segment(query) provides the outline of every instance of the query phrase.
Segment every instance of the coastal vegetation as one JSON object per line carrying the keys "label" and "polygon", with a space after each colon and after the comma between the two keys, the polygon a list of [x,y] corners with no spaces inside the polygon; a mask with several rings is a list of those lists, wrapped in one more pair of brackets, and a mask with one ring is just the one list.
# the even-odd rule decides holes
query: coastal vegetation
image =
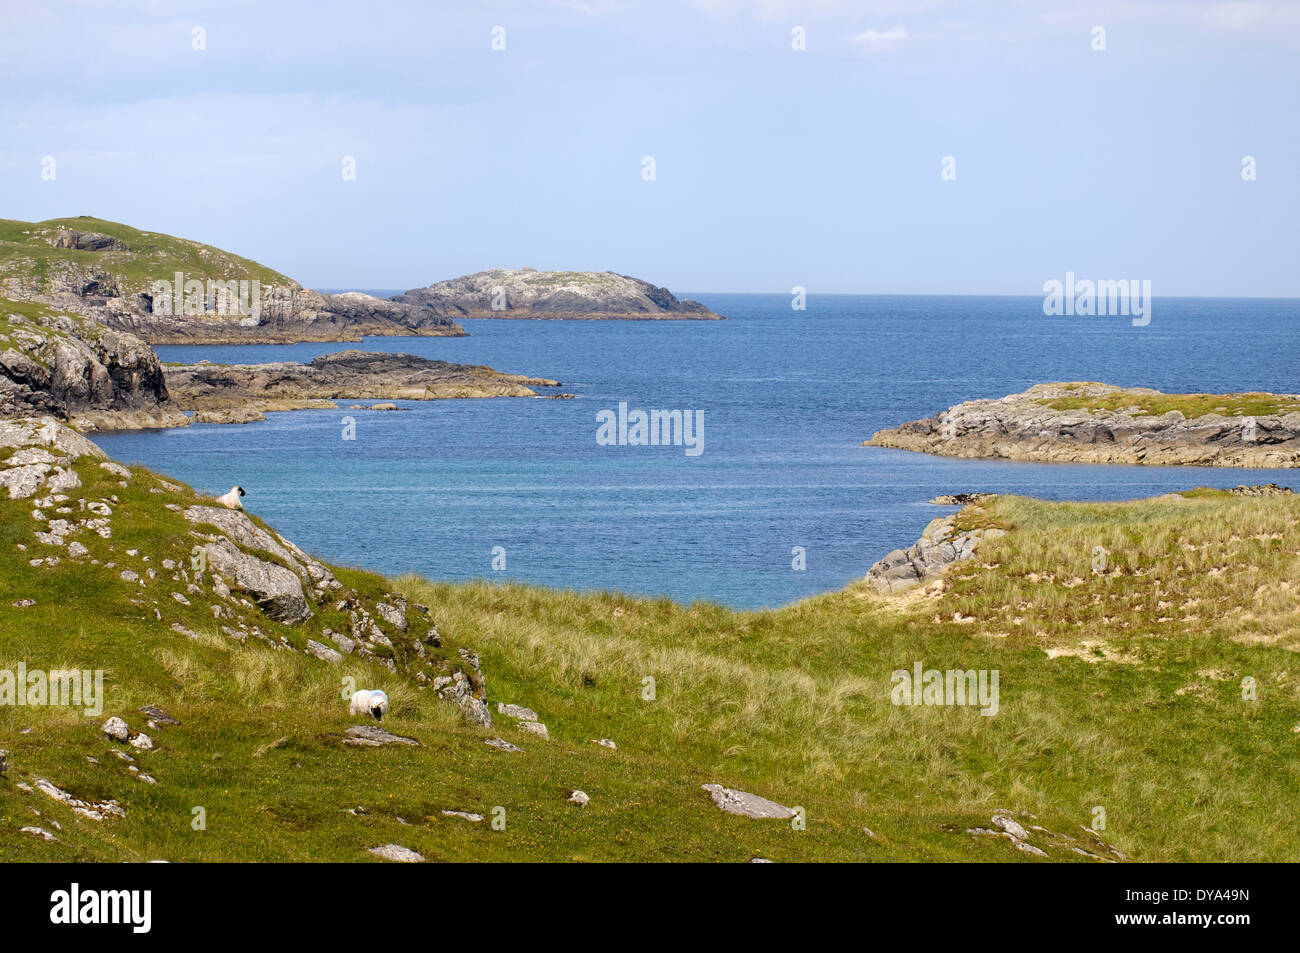
{"label": "coastal vegetation", "polygon": [[[1071,410],[1125,412],[1134,415],[1160,416],[1169,413],[1178,413],[1188,420],[1210,415],[1237,417],[1250,417],[1286,414],[1300,411],[1300,397],[1256,392],[1235,394],[1206,394],[1202,393],[1170,394],[1155,392],[1145,388],[1125,388],[1102,393],[1087,393],[1040,399],[1039,404],[1058,410]],[[1066,392],[1086,390],[1092,384],[1065,385]]]}
{"label": "coastal vegetation", "polygon": [[928,417],[877,432],[864,444],[958,457],[1058,462],[1263,468],[1300,467],[1300,396],[1263,393],[1205,394],[1167,394],[1148,388],[1121,388],[1093,381],[1038,384],[1024,392],[1000,398],[970,400]]}
{"label": "coastal vegetation", "polygon": [[[989,860],[1046,861],[1288,859],[1297,848],[1287,800],[1300,775],[1294,753],[1300,727],[1300,627],[1291,580],[1300,577],[1300,501],[1289,495],[1252,496],[1207,490],[1121,504],[1050,503],[1019,497],[985,498],[961,511],[962,525],[1003,530],[934,584],[884,596],[863,582],[773,611],[737,612],[718,605],[484,583],[452,584],[326,567],[366,605],[397,595],[427,607],[441,644],[420,657],[384,622],[398,655],[319,657],[308,649],[350,626],[334,595],[311,607],[311,618],[289,625],[220,592],[211,575],[178,584],[162,561],[183,562],[213,530],[181,515],[206,501],[188,488],[136,466],[125,478],[83,454],[61,518],[43,495],[0,501],[0,628],[6,635],[0,669],[103,669],[106,704],[97,718],[63,707],[0,706],[7,772],[0,780],[0,849],[11,858],[59,860],[371,860],[370,848],[396,842],[431,860]],[[914,667],[999,672],[1000,705],[992,718],[971,707],[891,705],[891,675]],[[477,723],[413,673],[411,666],[464,668],[464,649],[481,668],[492,725]],[[382,688],[392,704],[381,728],[420,745],[352,746],[344,678],[355,688]],[[701,786],[715,782],[801,809],[806,823],[738,817],[717,809]],[[61,546],[39,540],[52,518],[76,519],[82,500],[112,506],[111,537],[74,531]],[[116,801],[126,816],[91,820],[48,795],[34,777],[88,802]],[[150,733],[153,750],[127,748],[100,732],[109,715]],[[497,704],[526,705],[549,730],[545,739]],[[181,724],[145,728],[145,705],[158,706]],[[1026,842],[989,828],[995,814],[1023,826]],[[22,447],[0,449],[0,468],[7,472]],[[583,807],[567,799],[574,788],[590,796]],[[35,825],[55,841],[19,831]],[[213,618],[214,604],[238,619]]]}

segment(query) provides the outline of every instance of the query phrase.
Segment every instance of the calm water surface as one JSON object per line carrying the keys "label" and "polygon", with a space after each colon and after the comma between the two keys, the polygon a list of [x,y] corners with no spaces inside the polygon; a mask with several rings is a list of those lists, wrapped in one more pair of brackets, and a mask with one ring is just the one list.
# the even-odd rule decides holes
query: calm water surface
{"label": "calm water surface", "polygon": [[[953,460],[860,446],[873,432],[972,398],[1001,396],[1047,380],[1095,380],[1178,391],[1300,390],[1300,303],[1294,300],[1156,299],[1150,325],[1136,329],[1127,318],[1044,318],[1039,297],[810,296],[807,311],[792,312],[788,295],[692,295],[731,319],[721,322],[464,321],[470,338],[373,338],[360,345],[318,344],[235,347],[159,347],[163,361],[300,361],[350,347],[408,353],[558,379],[577,400],[499,399],[401,403],[407,413],[355,413],[356,440],[342,440],[344,409],[273,414],[263,423],[96,436],[111,456],[159,469],[204,491],[223,492],[236,482],[248,490],[245,505],[303,547],[335,562],[444,579],[507,578],[547,585],[712,600],[739,607],[772,606],[843,586],[890,549],[910,544],[931,518],[951,511],[924,503],[939,493],[984,490],[1062,499],[1128,499],[1204,485],[1275,482],[1296,487],[1293,471],[1087,466]],[[598,446],[595,414],[622,401],[632,408],[704,410],[704,453],[690,458],[679,448]],[[790,568],[794,546],[806,549],[806,571]],[[506,570],[492,570],[492,551],[505,548]]]}

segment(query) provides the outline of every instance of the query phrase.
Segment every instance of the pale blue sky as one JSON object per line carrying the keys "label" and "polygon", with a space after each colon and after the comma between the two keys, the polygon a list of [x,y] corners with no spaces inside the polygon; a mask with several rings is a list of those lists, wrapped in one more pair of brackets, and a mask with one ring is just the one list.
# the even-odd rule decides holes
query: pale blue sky
{"label": "pale blue sky", "polygon": [[[0,217],[34,219],[87,213],[212,243],[259,260],[313,287],[410,287],[493,266],[619,270],[683,291],[766,291],[1038,294],[1048,277],[1144,278],[1159,295],[1300,296],[1300,4],[1278,0],[1037,0],[820,0],[592,0],[464,3],[52,2],[0,0]],[[1258,180],[1241,180],[1244,155],[1256,157]],[[941,159],[955,156],[957,181],[941,180]],[[356,181],[341,178],[342,156],[356,156]],[[793,27],[806,28],[807,50],[791,50]],[[493,26],[505,27],[506,50],[491,50]],[[40,178],[45,155],[57,159],[55,181]],[[644,155],[655,156],[657,179],[642,180]],[[1106,51],[1093,51],[1093,27],[1106,28]],[[205,30],[206,50],[192,50],[194,27]]]}

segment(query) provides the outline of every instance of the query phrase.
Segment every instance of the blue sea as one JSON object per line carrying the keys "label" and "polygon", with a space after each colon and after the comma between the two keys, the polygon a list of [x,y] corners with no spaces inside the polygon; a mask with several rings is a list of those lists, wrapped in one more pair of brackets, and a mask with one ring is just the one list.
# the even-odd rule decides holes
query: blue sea
{"label": "blue sea", "polygon": [[[245,486],[245,505],[306,549],[333,562],[442,579],[488,578],[717,602],[744,608],[775,606],[844,586],[889,550],[912,543],[929,520],[952,510],[925,503],[942,492],[994,491],[1061,499],[1131,499],[1192,487],[1272,482],[1297,487],[1295,471],[1062,465],[953,460],[859,445],[875,432],[973,398],[1003,396],[1043,381],[1092,380],[1172,391],[1300,391],[1300,300],[1154,299],[1150,325],[1135,328],[1127,317],[1044,317],[1041,297],[812,295],[800,312],[786,295],[695,294],[729,321],[713,322],[463,321],[470,338],[374,338],[363,344],[157,348],[163,361],[299,361],[346,348],[401,352],[561,380],[576,400],[507,399],[400,402],[407,413],[308,411],[272,414],[266,422],[99,435],[95,438],[114,458],[147,465],[212,493]],[[624,402],[632,409],[703,410],[703,453],[689,457],[682,447],[601,446],[596,442],[597,413]],[[807,568],[793,569],[794,547],[803,547]],[[342,440],[347,416],[355,419],[355,440]],[[494,551],[504,555],[505,569],[493,569]]]}

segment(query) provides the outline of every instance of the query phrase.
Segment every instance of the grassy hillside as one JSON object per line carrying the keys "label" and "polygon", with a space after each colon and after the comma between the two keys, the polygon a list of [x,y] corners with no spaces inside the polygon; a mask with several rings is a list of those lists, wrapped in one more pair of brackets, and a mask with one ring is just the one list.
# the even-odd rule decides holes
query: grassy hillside
{"label": "grassy hillside", "polygon": [[[938,585],[885,599],[860,585],[771,612],[735,612],[712,605],[482,584],[439,584],[338,569],[340,581],[374,597],[394,586],[431,608],[450,658],[464,645],[479,652],[496,725],[478,729],[407,676],[352,656],[338,666],[249,638],[244,645],[223,634],[202,597],[181,606],[167,573],[143,586],[123,584],[118,574],[185,557],[195,528],[168,507],[196,500],[139,467],[126,482],[82,458],[75,499],[116,499],[112,539],[78,534],[90,554],[77,560],[34,539],[33,500],[0,500],[0,668],[104,668],[107,705],[96,719],[62,708],[0,707],[0,746],[11,753],[0,787],[0,853],[9,858],[64,860],[373,860],[367,848],[397,842],[433,860],[986,860],[1040,862],[1002,839],[965,832],[988,827],[994,810],[1013,811],[1051,861],[1087,861],[1070,847],[1116,858],[1083,829],[1105,808],[1104,839],[1132,860],[1289,860],[1300,842],[1290,806],[1299,777],[1300,669],[1296,663],[1300,502],[1284,497],[1246,499],[1212,491],[1123,505],[1074,505],[1001,497],[962,519],[1010,529]],[[985,718],[974,708],[892,706],[890,673],[921,661],[926,668],[999,669],[1000,712]],[[389,692],[393,707],[382,726],[424,747],[350,748],[339,742],[352,719],[340,692],[342,677]],[[713,781],[806,809],[807,827],[719,812],[699,785]],[[131,754],[156,785],[137,779],[99,728],[113,714],[150,733],[158,749]],[[117,799],[127,816],[93,822],[23,784],[36,775],[86,800]],[[296,628],[258,621],[270,640],[300,646],[343,622],[327,607]],[[552,735],[543,741],[496,712],[497,701],[533,707]],[[158,704],[183,724],[148,730],[136,708]],[[25,824],[50,829],[56,844],[17,832]],[[482,824],[442,815],[444,809],[486,814]],[[497,736],[525,749],[506,753],[483,744]],[[585,809],[565,801],[574,787],[591,795]],[[58,553],[59,564],[32,569],[28,560]],[[206,830],[192,830],[193,808],[206,808]],[[1242,700],[1243,677],[1255,679],[1256,700]],[[505,809],[503,831],[490,825],[496,807]],[[1106,563],[1094,573],[1095,546],[1106,549]]]}
{"label": "grassy hillside", "polygon": [[[86,216],[33,223],[0,219],[0,281],[13,274],[34,282],[43,290],[54,280],[71,270],[102,270],[118,277],[124,293],[146,291],[154,280],[171,280],[174,273],[181,270],[187,279],[256,280],[267,286],[294,287],[295,283],[289,278],[258,263],[201,243],[154,232],[145,232],[126,225]],[[117,238],[127,246],[127,250],[90,250],[54,247],[51,243],[64,229],[98,233]]]}

